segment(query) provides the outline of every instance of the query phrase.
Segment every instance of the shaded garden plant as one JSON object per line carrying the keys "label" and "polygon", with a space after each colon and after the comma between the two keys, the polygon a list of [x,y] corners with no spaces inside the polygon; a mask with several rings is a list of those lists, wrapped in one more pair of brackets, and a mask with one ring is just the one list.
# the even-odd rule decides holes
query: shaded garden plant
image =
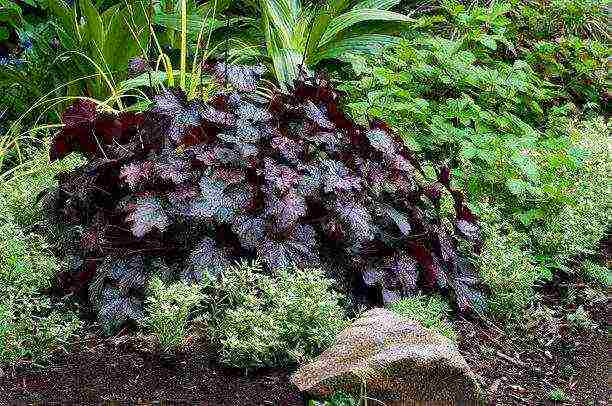
{"label": "shaded garden plant", "polygon": [[[64,130],[53,139],[50,156],[57,160],[74,151],[88,157],[88,162],[77,170],[59,175],[59,187],[42,197],[49,217],[62,230],[65,252],[73,264],[61,274],[62,287],[79,291],[90,284],[90,299],[107,332],[128,320],[141,320],[143,295],[149,275],[163,262],[167,272],[187,282],[199,282],[204,275],[217,275],[238,259],[258,259],[269,273],[297,264],[304,267],[320,267],[348,277],[354,289],[371,289],[379,293],[377,301],[390,302],[414,294],[422,287],[450,292],[460,311],[483,310],[484,300],[468,258],[462,257],[457,250],[458,237],[467,241],[477,253],[480,244],[477,220],[464,203],[463,193],[451,188],[448,169],[440,168],[438,182],[427,184],[419,163],[410,155],[400,139],[382,122],[375,122],[366,127],[353,123],[338,106],[339,95],[321,78],[296,81],[291,91],[262,98],[254,90],[263,71],[260,67],[228,66],[211,60],[203,67],[227,87],[206,103],[200,100],[188,101],[182,90],[171,88],[154,97],[154,106],[146,112],[114,114],[101,111],[90,101],[79,100],[63,113]],[[452,197],[455,213],[452,218],[441,218],[439,203],[443,193]]]}

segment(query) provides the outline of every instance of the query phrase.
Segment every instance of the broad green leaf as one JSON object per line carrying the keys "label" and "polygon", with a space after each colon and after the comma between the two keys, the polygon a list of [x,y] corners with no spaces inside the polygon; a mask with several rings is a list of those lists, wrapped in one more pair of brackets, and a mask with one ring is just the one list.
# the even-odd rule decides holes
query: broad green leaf
{"label": "broad green leaf", "polygon": [[[96,50],[96,48],[101,51],[102,46],[103,48],[105,35],[102,19],[96,8],[92,3],[91,0],[80,0],[79,3],[81,11],[86,20],[83,30],[86,34],[87,39],[91,42],[92,50]],[[93,52],[97,59],[101,57],[99,52]]]}
{"label": "broad green leaf", "polygon": [[356,10],[352,10],[338,16],[333,19],[322,37],[319,45],[324,45],[331,41],[333,38],[344,30],[356,24],[366,21],[380,21],[403,22],[414,22],[415,20],[402,14],[384,10],[370,9],[358,9]]}
{"label": "broad green leaf", "polygon": [[526,182],[520,179],[509,179],[506,181],[506,185],[512,194],[517,195],[521,195],[525,193],[527,189],[528,185]]}
{"label": "broad green leaf", "polygon": [[337,58],[348,52],[371,54],[373,55],[378,53],[387,46],[398,44],[401,38],[393,36],[381,34],[365,34],[359,36],[346,38],[339,41],[335,41],[318,50],[317,54],[309,55],[308,64],[313,65],[324,59],[330,59]]}
{"label": "broad green leaf", "polygon": [[516,154],[512,156],[512,161],[519,167],[522,172],[529,180],[536,181],[538,180],[538,169],[537,165],[529,156]]}
{"label": "broad green leaf", "polygon": [[363,0],[356,4],[353,8],[353,10],[360,9],[370,9],[389,10],[399,4],[401,0]]}
{"label": "broad green leaf", "polygon": [[[238,23],[245,20],[239,17],[233,17],[226,20],[222,20],[214,18],[204,18],[194,14],[190,14],[187,19],[187,32],[193,35],[197,35],[202,31],[205,35],[211,30],[213,31],[218,29],[227,25],[233,27]],[[174,15],[162,13],[157,13],[154,18],[155,23],[161,26],[177,30],[181,30],[181,19],[180,15]]]}
{"label": "broad green leaf", "polygon": [[63,31],[70,36],[72,36],[74,41],[78,37],[76,27],[76,11],[75,7],[70,8],[66,6],[63,0],[48,0],[47,4],[49,9],[53,15],[57,18],[61,26],[62,31]]}
{"label": "broad green leaf", "polygon": [[126,80],[120,83],[119,88],[124,92],[135,89],[143,87],[154,87],[161,86],[165,81],[167,77],[166,72],[160,71],[152,71],[150,72],[144,73],[134,78]]}
{"label": "broad green leaf", "polygon": [[6,3],[4,2],[0,2],[0,22],[8,22],[11,26],[15,27],[23,23],[21,8],[15,4],[11,2]]}
{"label": "broad green leaf", "polygon": [[493,37],[489,35],[483,34],[480,39],[480,43],[493,51],[497,51],[497,45],[496,41]]}
{"label": "broad green leaf", "polygon": [[0,26],[0,41],[3,41],[8,40],[8,39],[10,35],[9,29],[6,27]]}
{"label": "broad green leaf", "polygon": [[[130,59],[140,55],[147,49],[150,37],[150,32],[147,25],[147,19],[145,13],[148,12],[148,8],[143,2],[135,1],[127,8],[114,12],[109,18],[109,23],[103,48],[103,52],[106,63],[114,70],[124,71]],[[121,44],[120,48],[116,44]]]}

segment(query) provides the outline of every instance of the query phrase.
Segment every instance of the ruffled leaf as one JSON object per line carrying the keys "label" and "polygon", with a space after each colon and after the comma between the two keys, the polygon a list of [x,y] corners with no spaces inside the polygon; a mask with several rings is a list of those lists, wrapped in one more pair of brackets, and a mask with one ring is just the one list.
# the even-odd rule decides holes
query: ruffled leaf
{"label": "ruffled leaf", "polygon": [[170,220],[166,214],[162,206],[161,201],[158,197],[138,197],[135,202],[130,208],[131,213],[126,218],[126,222],[131,223],[131,230],[135,237],[141,238],[155,229],[164,232],[170,223]]}

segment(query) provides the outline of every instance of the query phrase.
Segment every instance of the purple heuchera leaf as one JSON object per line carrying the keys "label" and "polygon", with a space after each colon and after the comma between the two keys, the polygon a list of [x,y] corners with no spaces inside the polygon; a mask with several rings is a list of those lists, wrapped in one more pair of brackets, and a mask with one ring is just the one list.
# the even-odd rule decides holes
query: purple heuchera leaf
{"label": "purple heuchera leaf", "polygon": [[209,105],[205,104],[206,105],[198,105],[200,115],[203,119],[209,123],[215,124],[219,126],[226,127],[236,126],[236,118],[234,114],[222,111],[215,108]]}
{"label": "purple heuchera leaf", "polygon": [[458,219],[456,222],[456,226],[461,235],[468,239],[476,241],[480,239],[480,227],[476,224],[467,220],[463,219]]}
{"label": "purple heuchera leaf", "polygon": [[326,114],[310,100],[308,100],[303,106],[303,108],[305,115],[322,129],[333,130],[336,126],[328,119]]}
{"label": "purple heuchera leaf", "polygon": [[315,232],[310,225],[297,225],[286,239],[277,239],[265,238],[260,244],[257,251],[259,255],[271,270],[285,269],[293,265],[298,265],[302,267],[314,266],[318,264],[319,260],[315,252],[316,247]]}
{"label": "purple heuchera leaf", "polygon": [[372,219],[369,213],[365,207],[351,200],[341,200],[335,202],[331,210],[336,214],[338,219],[346,229],[353,241],[366,241],[373,238],[372,226]]}
{"label": "purple heuchera leaf", "polygon": [[366,135],[369,141],[371,146],[375,149],[385,154],[390,155],[395,154],[396,150],[395,145],[392,138],[384,130],[380,129],[374,129],[367,131]]}
{"label": "purple heuchera leaf", "polygon": [[162,207],[161,200],[157,197],[152,196],[150,197],[138,197],[131,208],[131,213],[126,217],[126,221],[132,224],[131,229],[132,233],[138,238],[142,238],[148,233],[155,229],[159,230],[161,232],[165,231],[169,224],[170,224],[169,219]]}
{"label": "purple heuchera leaf", "polygon": [[207,237],[200,241],[196,247],[192,251],[188,259],[183,278],[190,282],[200,282],[204,274],[208,274],[214,276],[221,272],[232,264],[229,256],[226,251],[222,248],[212,239]]}
{"label": "purple heuchera leaf", "polygon": [[[189,101],[181,89],[169,89],[154,97],[155,107],[139,114],[111,114],[99,112],[92,103],[77,103],[66,111],[62,135],[54,139],[51,154],[56,159],[76,150],[90,159],[88,164],[59,177],[59,186],[42,199],[48,216],[68,230],[60,237],[67,254],[80,257],[81,288],[95,275],[100,258],[136,252],[143,253],[147,265],[157,258],[188,280],[199,280],[203,273],[218,273],[234,259],[257,259],[266,264],[268,271],[295,264],[305,266],[334,261],[344,266],[347,275],[361,269],[365,282],[376,286],[385,302],[409,295],[417,289],[417,279],[432,289],[452,292],[461,309],[475,309],[481,297],[474,280],[465,273],[456,239],[462,237],[476,248],[480,240],[476,218],[467,207],[463,195],[450,187],[448,168],[442,170],[436,187],[443,188],[455,199],[456,224],[441,217],[437,191],[417,183],[421,167],[381,121],[372,124],[369,129],[356,124],[342,111],[337,93],[322,79],[297,80],[289,92],[265,98],[253,91],[263,70],[210,62],[206,67],[235,88],[228,92],[219,92],[207,100]],[[97,309],[101,320],[109,326],[137,316],[139,298],[124,293],[129,286],[142,286],[129,278],[114,280],[110,283],[96,281],[100,297],[106,298],[104,310]],[[344,274],[342,284],[353,280]],[[129,222],[133,232],[126,230],[125,221]]]}
{"label": "purple heuchera leaf", "polygon": [[295,163],[299,162],[299,158],[303,153],[303,149],[298,143],[291,139],[287,137],[282,136],[279,136],[272,138],[271,143],[272,148],[278,150],[281,156],[287,160]]}
{"label": "purple heuchera leaf", "polygon": [[191,206],[190,214],[195,217],[200,218],[212,218],[223,205],[225,201],[224,191],[227,184],[219,180],[214,180],[208,177],[204,177],[199,181],[200,193],[198,199],[193,202]]}
{"label": "purple heuchera leaf", "polygon": [[140,321],[143,317],[142,301],[132,293],[144,290],[148,277],[144,269],[144,262],[142,256],[135,256],[126,258],[107,257],[97,270],[94,279],[89,288],[89,297],[90,301],[98,313],[99,320],[105,332],[110,334],[128,320]]}
{"label": "purple heuchera leaf", "polygon": [[361,179],[355,176],[351,175],[349,171],[342,162],[331,160],[327,160],[322,162],[323,175],[322,176],[325,193],[348,191],[357,191],[361,190]]}
{"label": "purple heuchera leaf", "polygon": [[132,190],[138,190],[139,186],[150,179],[154,172],[154,166],[152,162],[148,161],[142,161],[140,162],[134,162],[126,165],[122,167],[120,173],[119,178],[125,181]]}
{"label": "purple heuchera leaf", "polygon": [[300,175],[292,169],[287,166],[278,164],[273,160],[269,158],[264,158],[265,172],[265,176],[266,182],[271,191],[282,194],[286,193],[296,185],[300,179]]}
{"label": "purple heuchera leaf", "polygon": [[291,227],[300,220],[300,218],[306,216],[306,203],[304,198],[294,192],[290,192],[282,197],[272,196],[269,199],[265,210],[265,214],[272,217],[279,228],[284,229]]}
{"label": "purple heuchera leaf", "polygon": [[170,118],[170,124],[167,130],[169,138],[175,143],[181,143],[184,137],[191,128],[200,126],[202,118],[200,112],[200,107],[198,103],[187,103],[187,98],[185,94],[181,89],[176,88],[172,88],[166,90],[161,94],[154,97],[155,106],[152,108],[151,112],[164,115]]}
{"label": "purple heuchera leaf", "polygon": [[397,226],[403,235],[406,236],[410,235],[412,228],[410,221],[407,215],[393,208],[394,207],[387,206],[385,209],[386,213]]}
{"label": "purple heuchera leaf", "polygon": [[256,90],[256,85],[258,80],[266,71],[265,66],[261,65],[251,66],[226,64],[225,62],[220,61],[208,66],[213,72],[217,81],[222,84],[226,84],[226,79],[236,90],[244,92],[252,92]]}
{"label": "purple heuchera leaf", "polygon": [[251,250],[256,248],[259,243],[263,240],[265,233],[265,229],[266,223],[263,218],[246,215],[240,215],[235,218],[232,225],[232,230],[237,236],[243,247]]}

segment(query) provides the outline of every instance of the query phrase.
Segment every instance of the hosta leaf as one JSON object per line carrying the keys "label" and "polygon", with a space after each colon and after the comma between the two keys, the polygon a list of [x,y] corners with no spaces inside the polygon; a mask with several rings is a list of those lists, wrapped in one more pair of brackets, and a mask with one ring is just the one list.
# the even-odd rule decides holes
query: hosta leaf
{"label": "hosta leaf", "polygon": [[132,224],[131,230],[134,235],[139,238],[143,237],[148,233],[155,229],[159,230],[161,232],[165,231],[170,223],[170,221],[162,206],[161,201],[158,197],[138,197],[132,208],[131,213],[126,217],[126,221]]}

